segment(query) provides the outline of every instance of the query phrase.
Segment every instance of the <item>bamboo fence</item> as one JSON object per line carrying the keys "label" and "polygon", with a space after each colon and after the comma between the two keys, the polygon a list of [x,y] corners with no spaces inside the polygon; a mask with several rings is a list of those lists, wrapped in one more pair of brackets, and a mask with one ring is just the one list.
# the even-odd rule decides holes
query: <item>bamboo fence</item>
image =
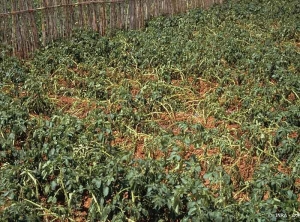
{"label": "bamboo fence", "polygon": [[75,29],[91,29],[103,35],[105,35],[119,29],[127,30],[132,29],[139,29],[145,26],[145,21],[153,17],[164,15],[172,15],[184,12],[191,9],[198,8],[207,8],[214,4],[218,4],[223,2],[223,0],[0,0],[0,40],[3,45],[7,45],[11,47],[13,55],[23,58],[28,58],[34,50],[42,46],[45,46],[54,40],[61,38],[66,38],[71,36]]}

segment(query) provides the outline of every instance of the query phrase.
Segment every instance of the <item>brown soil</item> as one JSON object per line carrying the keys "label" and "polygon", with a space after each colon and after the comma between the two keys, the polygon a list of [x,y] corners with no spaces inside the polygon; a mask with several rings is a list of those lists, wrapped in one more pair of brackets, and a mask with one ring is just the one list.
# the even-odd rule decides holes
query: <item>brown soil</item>
{"label": "brown soil", "polygon": [[296,100],[296,98],[295,94],[291,92],[288,96],[288,100],[291,101],[291,102]]}
{"label": "brown soil", "polygon": [[294,131],[295,132],[292,132],[287,136],[292,139],[297,139],[299,136],[298,132]]}
{"label": "brown soil", "polygon": [[202,80],[203,79],[199,79],[199,89],[200,87],[199,93],[200,97],[205,97],[206,94],[214,91],[218,86],[218,84],[216,83],[214,83]]}
{"label": "brown soil", "polygon": [[85,118],[88,114],[89,112],[97,108],[96,103],[92,101],[76,98],[65,96],[53,96],[49,98],[52,98],[58,109],[60,109],[64,112],[82,119],[83,118]]}

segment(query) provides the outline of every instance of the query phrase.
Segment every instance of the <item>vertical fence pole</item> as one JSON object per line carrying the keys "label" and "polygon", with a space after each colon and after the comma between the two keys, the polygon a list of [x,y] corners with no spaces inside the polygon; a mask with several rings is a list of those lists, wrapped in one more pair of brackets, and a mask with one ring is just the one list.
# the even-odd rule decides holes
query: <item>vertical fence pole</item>
{"label": "vertical fence pole", "polygon": [[11,0],[11,5],[12,9],[11,7],[12,13],[11,15],[12,19],[12,45],[13,55],[16,55],[17,47],[16,31],[17,25],[16,20],[16,16],[13,12],[17,11],[16,10],[15,1],[13,0]]}
{"label": "vertical fence pole", "polygon": [[110,31],[111,35],[115,30],[116,26],[116,9],[115,5],[114,0],[111,0],[110,5]]}

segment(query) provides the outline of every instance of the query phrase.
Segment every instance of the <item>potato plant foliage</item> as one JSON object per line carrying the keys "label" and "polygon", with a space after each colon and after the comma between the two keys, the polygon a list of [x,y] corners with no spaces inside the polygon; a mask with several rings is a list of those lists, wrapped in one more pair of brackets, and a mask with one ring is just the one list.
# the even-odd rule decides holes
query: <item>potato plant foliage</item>
{"label": "potato plant foliage", "polygon": [[300,162],[300,6],[298,0],[243,0],[237,1],[233,0],[207,10],[195,10],[173,17],[159,17],[148,22],[144,30],[124,32],[120,31],[111,37],[103,37],[88,31],[77,31],[71,39],[56,42],[36,53],[31,60],[23,61],[7,56],[3,47],[0,59],[0,221],[275,221],[279,219],[293,220],[299,218]]}

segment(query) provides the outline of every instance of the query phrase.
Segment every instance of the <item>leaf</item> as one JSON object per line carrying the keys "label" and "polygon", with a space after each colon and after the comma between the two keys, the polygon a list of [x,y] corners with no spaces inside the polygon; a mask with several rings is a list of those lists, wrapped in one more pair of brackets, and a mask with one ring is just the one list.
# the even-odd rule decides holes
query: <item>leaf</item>
{"label": "leaf", "polygon": [[188,212],[189,217],[190,216],[193,216],[195,211],[198,209],[195,207],[191,207]]}
{"label": "leaf", "polygon": [[54,190],[56,189],[57,185],[58,184],[54,181],[51,181],[51,189]]}
{"label": "leaf", "polygon": [[44,191],[47,195],[48,194],[50,190],[50,186],[48,185],[46,185],[44,189]]}
{"label": "leaf", "polygon": [[57,198],[54,196],[50,196],[47,201],[49,203],[55,203],[53,204],[57,203]]}
{"label": "leaf", "polygon": [[109,192],[109,187],[104,187],[103,192],[104,197],[108,196]]}
{"label": "leaf", "polygon": [[13,140],[15,140],[15,134],[14,133],[10,133],[8,139]]}
{"label": "leaf", "polygon": [[100,188],[102,183],[103,182],[99,179],[93,179],[92,182],[97,186],[95,187]]}

